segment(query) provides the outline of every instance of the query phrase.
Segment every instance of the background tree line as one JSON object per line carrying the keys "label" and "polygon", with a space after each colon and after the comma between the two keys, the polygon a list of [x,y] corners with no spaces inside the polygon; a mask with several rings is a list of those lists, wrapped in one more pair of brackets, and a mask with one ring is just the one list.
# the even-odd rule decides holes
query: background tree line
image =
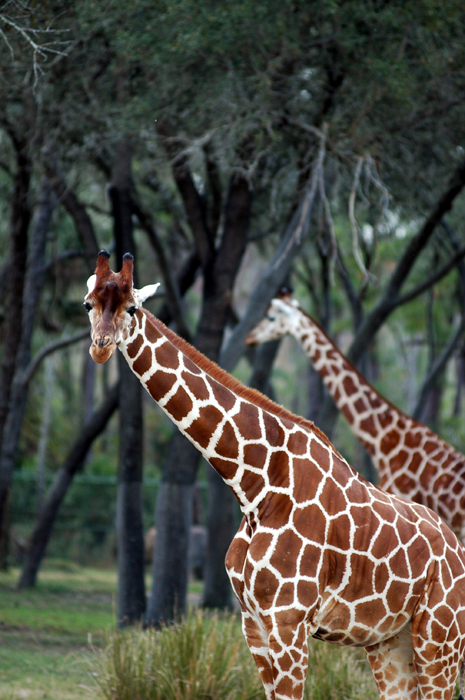
{"label": "background tree line", "polygon": [[[122,624],[144,618],[153,625],[184,609],[187,589],[187,556],[198,465],[197,452],[147,404],[124,362],[97,369],[87,357],[88,323],[81,305],[87,277],[93,270],[99,248],[111,249],[114,270],[127,250],[135,254],[138,286],[161,279],[163,292],[149,307],[206,355],[245,380],[313,419],[358,466],[369,474],[369,465],[336,422],[337,413],[310,368],[288,343],[272,376],[277,344],[245,352],[244,339],[282,283],[292,283],[301,302],[345,348],[352,360],[395,402],[424,421],[462,451],[464,276],[463,188],[465,184],[464,118],[465,86],[465,23],[461,3],[424,0],[418,3],[359,1],[197,3],[192,0],[159,2],[7,2],[0,11],[0,238],[2,297],[0,387],[0,509],[5,563],[7,554],[8,498],[13,471],[46,463],[56,478],[42,500],[19,583],[34,585],[56,515],[77,470],[118,469],[117,521],[119,582],[118,618]],[[233,533],[235,513],[231,491],[209,470],[208,551],[203,604],[215,607],[231,606],[231,593],[222,562]],[[144,599],[141,495],[143,471],[162,476],[157,505],[157,542],[150,599]]]}

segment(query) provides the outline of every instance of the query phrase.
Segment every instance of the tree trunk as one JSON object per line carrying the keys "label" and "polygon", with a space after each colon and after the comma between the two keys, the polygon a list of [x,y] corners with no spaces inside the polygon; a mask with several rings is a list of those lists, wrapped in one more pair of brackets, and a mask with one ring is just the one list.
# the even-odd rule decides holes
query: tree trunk
{"label": "tree trunk", "polygon": [[[199,457],[197,450],[179,433],[175,433],[164,469],[163,479],[157,502],[157,545],[153,566],[153,585],[146,616],[146,624],[152,627],[174,619],[177,614],[183,614],[186,608],[188,561],[193,492]],[[211,234],[201,226],[205,212],[191,212],[189,219],[196,230],[197,251],[202,262],[204,281],[202,310],[194,345],[209,358],[214,360],[218,358],[231,298],[233,285],[245,248],[250,212],[250,194],[247,181],[241,177],[232,176],[225,211],[225,224],[220,246],[217,250],[211,249]],[[232,522],[233,497],[229,488],[223,492],[217,484],[211,488],[221,495],[221,506],[216,500],[213,508],[211,497],[208,518],[209,527],[207,551],[213,550],[207,557],[205,577],[204,600],[210,607],[231,607],[231,590],[224,566],[224,558],[233,535]],[[183,192],[187,193],[184,201],[186,208],[199,206],[199,199],[192,190],[189,175],[184,168],[182,176]]]}
{"label": "tree trunk", "polygon": [[[11,129],[10,133],[15,151],[17,167],[15,177],[10,218],[10,238],[8,258],[8,272],[5,283],[2,358],[0,365],[0,455],[2,450],[2,443],[9,405],[11,386],[15,370],[17,353],[21,336],[22,305],[27,261],[27,239],[31,214],[28,198],[32,165],[26,142],[17,138]],[[8,473],[3,473],[0,466],[0,567],[7,566],[9,522],[8,511],[8,493],[10,478]]]}
{"label": "tree trunk", "polygon": [[118,353],[120,384],[120,461],[118,477],[116,529],[117,533],[118,555],[117,623],[120,627],[140,622],[145,612],[146,600],[144,578],[144,549],[142,511],[142,450],[143,442],[142,388],[139,381],[134,375],[122,355]]}
{"label": "tree trunk", "polygon": [[90,272],[94,270],[96,260],[99,250],[92,222],[85,208],[79,201],[75,194],[69,188],[63,177],[59,174],[58,170],[54,168],[49,162],[46,166],[46,173],[50,183],[61,203],[67,210],[73,219],[75,224],[78,235],[84,250],[84,254],[87,266]]}
{"label": "tree trunk", "polygon": [[228,609],[232,608],[232,596],[231,585],[225,567],[225,556],[234,535],[234,514],[236,502],[230,488],[216,472],[211,467],[207,473],[209,486],[208,497],[207,536],[204,589],[202,600],[202,606],[206,608],[217,608]]}
{"label": "tree trunk", "polygon": [[23,297],[20,340],[16,355],[15,372],[11,386],[8,410],[5,422],[0,459],[0,523],[3,516],[3,507],[10,484],[15,462],[27,397],[27,389],[23,380],[23,375],[29,364],[31,351],[31,345],[36,311],[39,303],[45,268],[45,255],[46,239],[54,206],[48,183],[43,183],[42,196],[34,221],[30,250],[28,257]]}
{"label": "tree trunk", "polygon": [[[142,387],[139,381],[133,374],[122,356],[118,352],[118,363],[120,378],[120,451],[119,462],[116,523],[118,550],[118,573],[117,620],[119,627],[140,622],[145,612],[146,601],[144,579],[144,551],[142,514],[143,434]],[[123,255],[128,252],[134,254],[134,247],[132,227],[131,180],[131,146],[127,140],[122,140],[117,147],[112,183],[109,191],[113,217],[117,264],[118,269],[121,269]]]}
{"label": "tree trunk", "polygon": [[45,493],[45,481],[46,471],[47,451],[49,440],[54,377],[54,358],[49,356],[45,362],[45,387],[43,399],[43,407],[39,441],[36,459],[36,492],[37,512],[39,513],[43,505]]}
{"label": "tree trunk", "polygon": [[72,447],[63,465],[56,476],[41,510],[31,536],[21,575],[18,583],[18,587],[31,587],[35,585],[39,568],[45,553],[59,509],[65,497],[75,475],[82,467],[91,444],[105,428],[109,420],[118,406],[119,396],[119,386],[115,385],[108,393],[104,402],[87,420],[79,436]]}
{"label": "tree trunk", "polygon": [[16,364],[16,356],[21,338],[23,298],[27,263],[28,231],[31,215],[28,198],[32,164],[27,151],[27,144],[13,139],[16,152],[17,166],[10,218],[10,247],[8,259],[9,268],[4,302],[5,316],[3,324],[3,351],[0,369],[0,446],[8,410],[10,391]]}

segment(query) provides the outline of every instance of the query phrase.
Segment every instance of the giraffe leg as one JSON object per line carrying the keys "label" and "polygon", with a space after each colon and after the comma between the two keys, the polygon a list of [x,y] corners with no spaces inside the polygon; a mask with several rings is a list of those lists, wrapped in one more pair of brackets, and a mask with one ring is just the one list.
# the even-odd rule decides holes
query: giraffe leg
{"label": "giraffe leg", "polygon": [[[451,700],[454,694],[456,681],[463,659],[465,643],[465,639],[459,631],[457,625],[457,614],[442,619],[442,625],[428,609],[422,614],[417,625],[414,619],[414,626],[413,643],[416,667],[417,667],[420,696],[426,700]],[[449,623],[449,630],[444,622]]]}
{"label": "giraffe leg", "polygon": [[365,649],[375,680],[379,696],[381,700],[393,699],[398,700],[416,700],[417,696],[418,680],[412,641],[411,625],[409,624],[394,636],[380,643],[370,646]]}
{"label": "giraffe leg", "polygon": [[262,622],[243,610],[242,617],[243,631],[261,677],[267,700],[302,700],[303,696],[308,663],[308,649],[307,642],[308,630],[306,624],[302,622],[296,626],[288,626],[278,629],[277,634],[269,634]]}
{"label": "giraffe leg", "polygon": [[308,666],[308,626],[303,620],[296,624],[279,626],[276,634],[271,634],[269,638],[269,650],[274,683],[276,700],[302,700],[304,694],[305,682]]}
{"label": "giraffe leg", "polygon": [[253,657],[261,678],[264,688],[267,700],[275,700],[274,683],[273,673],[269,650],[269,645],[266,632],[264,628],[257,619],[244,609],[242,611],[242,628],[250,651]]}

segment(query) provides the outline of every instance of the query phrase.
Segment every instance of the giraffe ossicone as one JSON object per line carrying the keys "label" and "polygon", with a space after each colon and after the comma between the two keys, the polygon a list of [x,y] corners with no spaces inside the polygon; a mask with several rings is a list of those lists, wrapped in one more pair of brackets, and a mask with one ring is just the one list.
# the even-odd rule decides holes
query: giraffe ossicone
{"label": "giraffe ossicone", "polygon": [[283,409],[259,393],[244,386],[172,332],[146,310],[137,306],[132,286],[132,259],[124,258],[121,273],[111,272],[106,254],[98,255],[95,284],[84,300],[89,312],[97,362],[112,355],[106,346],[116,345],[151,396],[233,490],[244,515],[226,558],[227,571],[241,607],[244,634],[259,671],[268,700],[302,700],[307,669],[307,641],[309,636],[344,645],[365,647],[381,700],[404,699],[450,700],[465,650],[465,550],[450,529],[429,509],[381,491],[358,475],[313,424]]}
{"label": "giraffe ossicone", "polygon": [[403,413],[381,395],[361,374],[342,353],[314,319],[304,311],[288,292],[280,297],[273,299],[264,318],[248,335],[246,343],[255,344],[277,339],[287,334],[294,336],[319,373],[338,407],[349,423],[351,429],[367,450],[379,475],[379,484],[382,489],[425,505],[438,513],[460,539],[465,543],[465,456],[443,440],[425,425]]}

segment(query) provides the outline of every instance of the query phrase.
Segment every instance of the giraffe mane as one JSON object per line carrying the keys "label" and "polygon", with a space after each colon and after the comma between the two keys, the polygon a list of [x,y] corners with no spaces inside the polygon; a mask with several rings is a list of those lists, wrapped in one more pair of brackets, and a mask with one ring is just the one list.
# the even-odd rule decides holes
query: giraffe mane
{"label": "giraffe mane", "polygon": [[327,446],[331,447],[338,456],[342,457],[324,433],[311,421],[292,413],[270,399],[258,390],[246,386],[223,369],[213,361],[209,359],[188,342],[181,338],[146,309],[141,307],[142,312],[173,345],[180,350],[203,371],[242,398],[273,415],[295,423],[309,432],[316,434]]}

